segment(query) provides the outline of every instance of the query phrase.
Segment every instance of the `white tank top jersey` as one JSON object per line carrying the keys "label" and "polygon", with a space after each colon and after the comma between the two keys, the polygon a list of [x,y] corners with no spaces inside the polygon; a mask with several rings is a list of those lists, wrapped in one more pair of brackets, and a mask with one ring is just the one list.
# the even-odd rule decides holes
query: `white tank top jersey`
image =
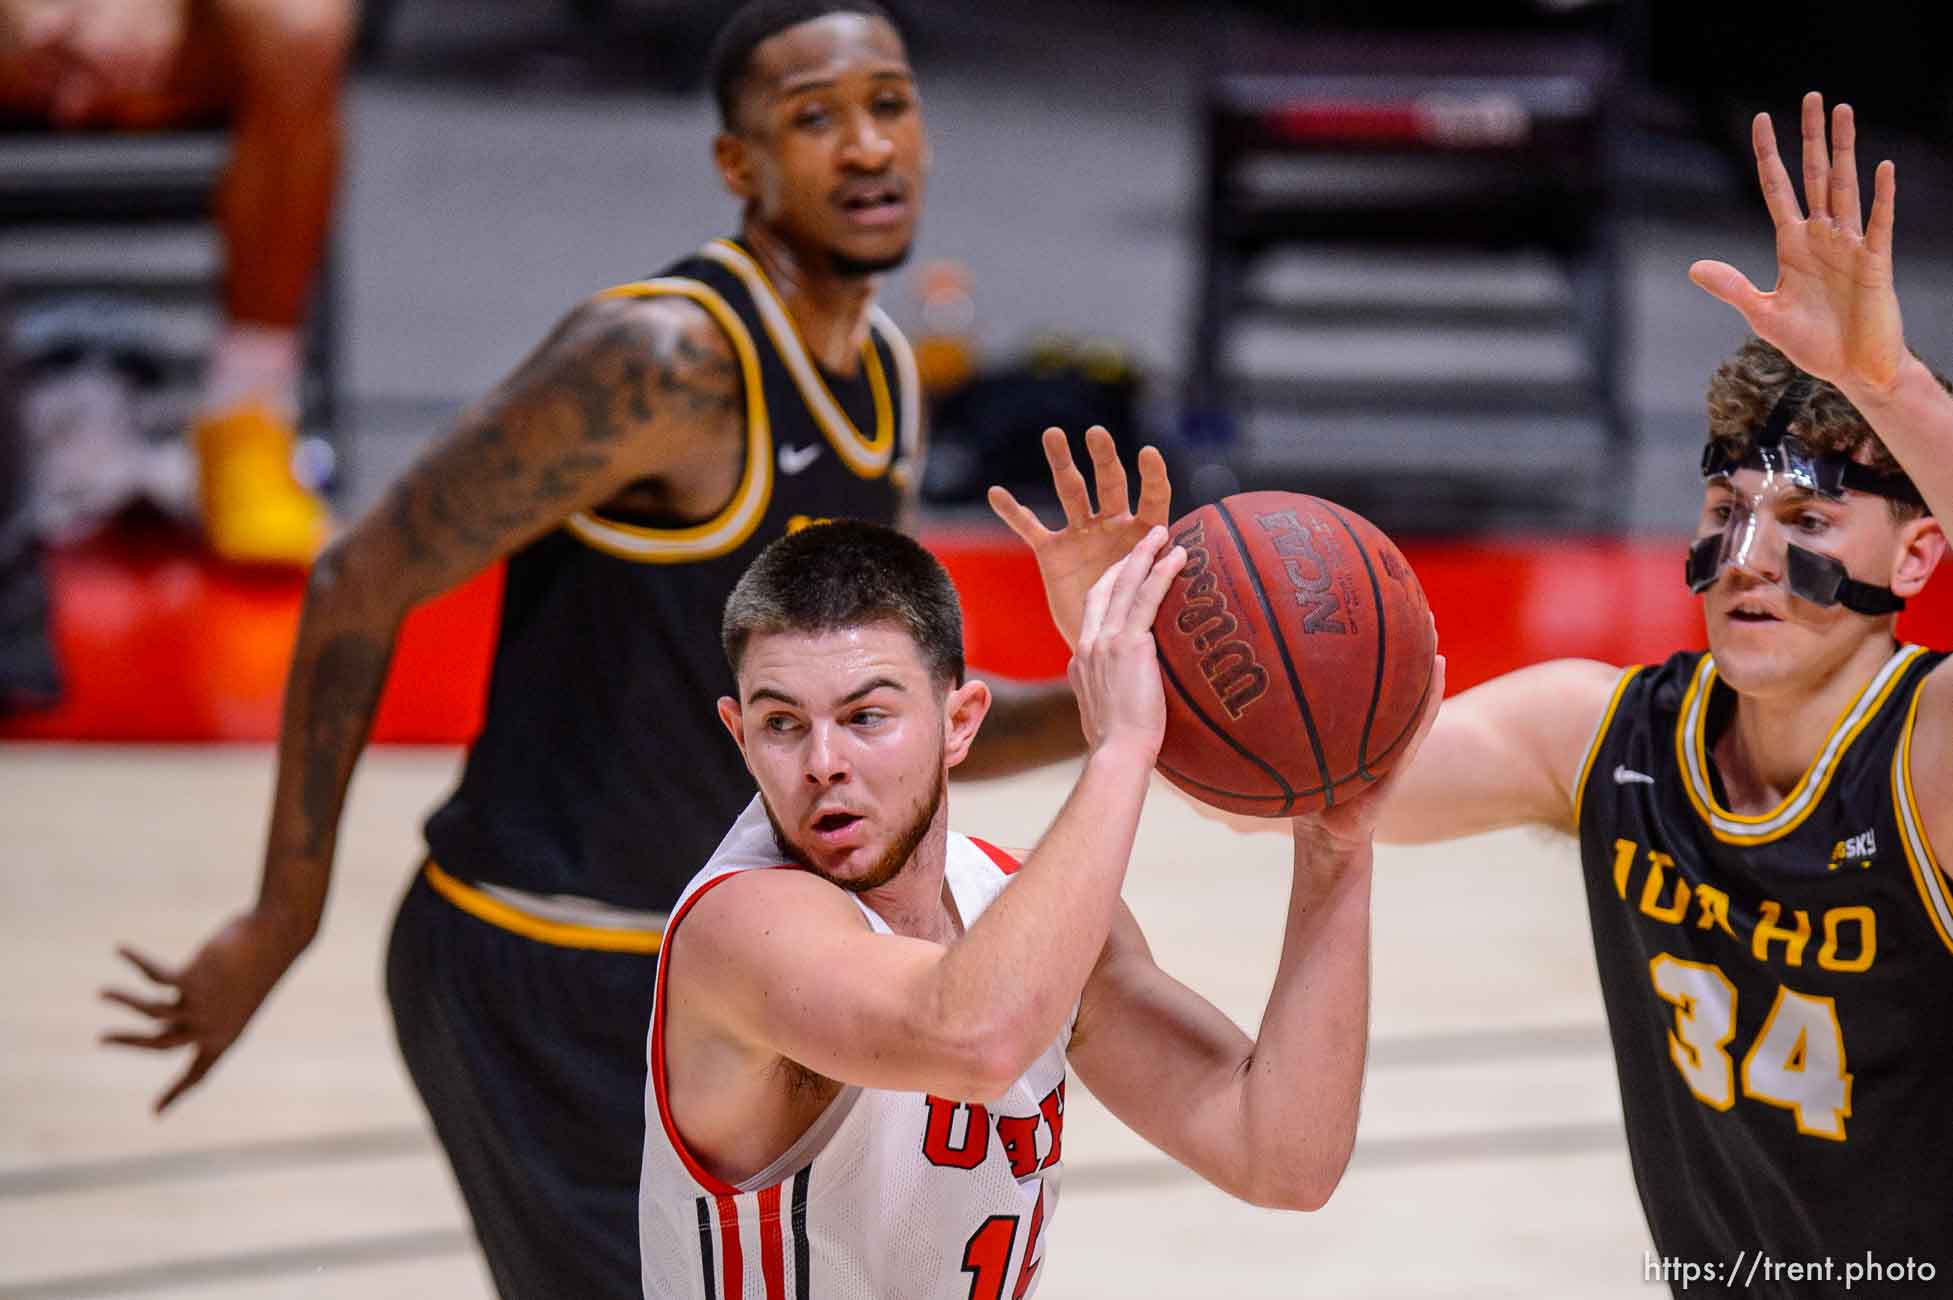
{"label": "white tank top jersey", "polygon": [[[643,1290],[653,1300],[855,1300],[1019,1300],[1034,1294],[1060,1184],[1067,1045],[1071,1022],[1005,1094],[982,1104],[953,1102],[922,1094],[846,1086],[804,1135],[766,1169],[733,1186],[699,1166],[675,1129],[664,1096],[664,1007],[668,961],[688,910],[704,893],[741,871],[786,867],[757,797],[680,896],[664,933],[650,1033],[645,1142],[639,1208]],[[1018,863],[993,845],[951,832],[947,852],[946,881],[966,928],[999,895]],[[882,918],[856,899],[873,930],[890,933]]]}

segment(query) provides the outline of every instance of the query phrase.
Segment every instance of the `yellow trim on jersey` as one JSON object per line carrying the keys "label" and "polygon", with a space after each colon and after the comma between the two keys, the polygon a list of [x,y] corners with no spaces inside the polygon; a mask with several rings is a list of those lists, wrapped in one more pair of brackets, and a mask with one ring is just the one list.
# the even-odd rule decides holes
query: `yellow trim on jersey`
{"label": "yellow trim on jersey", "polygon": [[1643,665],[1628,667],[1621,675],[1586,750],[1573,791],[1573,830],[1577,837],[1580,827],[1580,816],[1585,787],[1590,777],[1593,765],[1604,743],[1620,704],[1630,683],[1642,670]]}
{"label": "yellow trim on jersey", "polygon": [[863,365],[870,386],[872,403],[876,413],[877,427],[874,445],[893,445],[895,419],[893,399],[882,363],[871,334],[864,338],[862,345]]}
{"label": "yellow trim on jersey", "polygon": [[582,542],[619,558],[644,563],[681,563],[705,560],[731,552],[748,539],[765,515],[773,482],[772,440],[757,352],[749,332],[725,299],[707,285],[684,278],[668,277],[620,285],[599,294],[598,298],[681,296],[700,304],[715,318],[734,348],[742,371],[747,419],[745,463],[740,482],[727,506],[702,524],[677,528],[653,528],[605,518],[592,511],[578,512],[565,521],[567,529]]}
{"label": "yellow trim on jersey", "polygon": [[1953,952],[1953,898],[1949,898],[1949,884],[1937,861],[1918,813],[1918,804],[1912,780],[1910,752],[1915,723],[1925,684],[1923,680],[1914,694],[1894,757],[1892,771],[1892,789],[1895,812],[1908,865],[1928,915],[1944,944]]}
{"label": "yellow trim on jersey", "polygon": [[1921,646],[1903,645],[1885,662],[1833,725],[1817,757],[1796,786],[1777,807],[1762,815],[1740,815],[1729,812],[1716,801],[1708,776],[1706,714],[1716,675],[1713,657],[1705,653],[1683,700],[1675,734],[1676,757],[1690,802],[1717,840],[1744,847],[1770,843],[1794,831],[1817,807],[1851,744],[1883,707],[1909,664],[1926,650]]}
{"label": "yellow trim on jersey", "polygon": [[905,489],[922,452],[921,383],[913,352],[904,334],[878,305],[871,305],[868,316],[888,347],[895,366],[900,406],[898,413],[898,444],[890,471],[891,480],[897,488]]}
{"label": "yellow trim on jersey", "polygon": [[454,877],[429,860],[423,869],[431,886],[456,907],[488,923],[532,940],[561,947],[652,955],[660,952],[662,932],[636,929],[614,929],[561,922],[530,915]]}
{"label": "yellow trim on jersey", "polygon": [[[895,411],[885,374],[871,335],[862,342],[863,361],[873,397],[876,425],[873,437],[863,435],[838,403],[811,359],[795,322],[759,263],[731,240],[717,239],[707,244],[700,254],[732,271],[747,286],[766,330],[811,415],[841,459],[858,477],[875,478],[888,473],[895,447]],[[870,320],[886,321],[879,311],[872,311]]]}

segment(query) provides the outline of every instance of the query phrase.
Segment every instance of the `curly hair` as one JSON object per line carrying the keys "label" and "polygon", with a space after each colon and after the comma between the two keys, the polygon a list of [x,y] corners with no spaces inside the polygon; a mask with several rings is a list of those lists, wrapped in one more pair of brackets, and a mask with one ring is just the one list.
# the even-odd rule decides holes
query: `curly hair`
{"label": "curly hair", "polygon": [[[1763,427],[1776,401],[1793,380],[1804,373],[1774,346],[1752,335],[1737,352],[1718,367],[1707,389],[1708,439],[1733,459],[1741,459],[1749,450],[1753,434]],[[1802,411],[1792,419],[1787,430],[1816,452],[1841,453],[1881,473],[1905,473],[1902,467],[1862,414],[1834,385],[1811,377],[1812,392]],[[1896,519],[1917,517],[1923,510],[1909,502],[1889,501]],[[1953,393],[1953,383],[1933,370],[1936,381]]]}

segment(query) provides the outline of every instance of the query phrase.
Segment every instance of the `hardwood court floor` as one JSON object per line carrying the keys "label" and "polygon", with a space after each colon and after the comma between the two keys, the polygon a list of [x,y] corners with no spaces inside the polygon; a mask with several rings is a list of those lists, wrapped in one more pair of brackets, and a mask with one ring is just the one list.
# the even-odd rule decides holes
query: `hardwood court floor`
{"label": "hardwood court floor", "polygon": [[[0,976],[9,991],[0,1018],[0,1300],[135,1296],[158,1300],[488,1296],[457,1196],[396,1056],[379,986],[384,930],[418,848],[418,821],[452,779],[456,750],[396,748],[371,753],[356,778],[325,930],[230,1057],[161,1121],[147,1107],[172,1075],[160,1059],[96,1047],[97,1033],[132,1018],[94,999],[100,985],[123,978],[112,945],[127,940],[172,963],[251,894],[271,767],[264,747],[128,747],[0,745],[0,825],[7,827]],[[1076,1091],[1066,1137],[1066,1178],[1040,1296],[1071,1297],[1643,1297],[1645,1234],[1631,1184],[1571,842],[1510,832],[1442,848],[1380,853],[1376,905],[1374,1041],[1357,1157],[1334,1201],[1315,1216],[1244,1207],[1170,1164]],[[1163,785],[1151,797],[1127,893],[1163,963],[1247,1025],[1255,1024],[1276,956],[1288,873],[1285,836],[1240,833],[1204,819]],[[1069,770],[953,788],[953,822],[1006,844],[1032,844],[1069,789]]]}

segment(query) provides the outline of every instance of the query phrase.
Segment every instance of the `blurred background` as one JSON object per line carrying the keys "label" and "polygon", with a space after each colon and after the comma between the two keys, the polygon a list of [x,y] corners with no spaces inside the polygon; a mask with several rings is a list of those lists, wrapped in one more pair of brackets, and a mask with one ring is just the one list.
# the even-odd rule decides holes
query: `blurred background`
{"label": "blurred background", "polygon": [[[910,39],[936,155],[920,243],[881,301],[921,350],[934,411],[924,530],[964,590],[978,667],[1030,677],[1063,669],[1029,562],[981,504],[990,481],[1043,500],[1039,429],[1105,421],[1128,449],[1151,440],[1170,456],[1178,510],[1246,487],[1303,489],[1353,505],[1400,540],[1432,597],[1458,689],[1525,662],[1568,654],[1639,662],[1700,641],[1680,562],[1697,509],[1705,382],[1745,335],[1740,319],[1685,280],[1690,261],[1715,256],[1768,284],[1775,263],[1747,143],[1750,115],[1770,110],[1794,173],[1797,98],[1813,87],[1859,108],[1861,160],[1900,162],[1897,263],[1910,343],[1943,369],[1953,355],[1950,94],[1930,5],[1802,0],[1490,0],[1475,4],[1125,0],[892,0]],[[8,118],[0,135],[0,307],[6,319],[0,431],[0,902],[15,981],[34,980],[8,1026],[0,1147],[0,1296],[475,1294],[459,1212],[393,1062],[372,984],[379,923],[341,926],[345,944],[301,971],[282,1022],[171,1128],[141,1118],[155,1063],[100,1059],[88,1002],[124,916],[184,945],[249,887],[301,574],[214,560],[194,526],[197,470],[181,439],[221,326],[211,188],[231,145],[225,127],[73,133]],[[587,294],[652,271],[737,222],[712,168],[704,54],[729,5],[685,0],[365,0],[352,41],[340,195],[303,331],[298,474],[346,521]],[[1605,1038],[1564,848],[1508,836],[1449,854],[1411,855],[1380,896],[1377,1117],[1351,1194],[1376,1231],[1311,1228],[1308,1252],[1286,1257],[1278,1219],[1235,1220],[1134,1149],[1080,1173],[1074,1224],[1102,1231],[1046,1294],[1644,1295]],[[492,572],[413,616],[376,735],[429,747],[376,754],[355,792],[339,907],[381,914],[416,852],[414,829],[478,722],[498,580]],[[1155,1196],[1253,1239],[1278,1265],[1191,1290],[1169,1268],[1202,1234],[1137,1228],[1130,1198]],[[1189,913],[1163,864],[1138,889],[1170,922],[1164,944],[1231,991],[1235,953],[1212,947],[1225,918],[1269,905],[1222,889]],[[274,1203],[324,1185],[347,1232],[259,1231]],[[1910,638],[1946,645],[1953,619],[1945,578],[1901,623]],[[985,795],[984,813],[1033,837],[1049,809],[1030,789]],[[1538,956],[1529,973],[1471,978],[1488,944]],[[1224,832],[1169,809],[1171,843],[1210,846]],[[356,1222],[379,1185],[412,1230]],[[214,1179],[233,1179],[231,1209],[183,1222]],[[1470,1267],[1392,1245],[1433,1240]],[[1115,1288],[1094,1249],[1130,1260]],[[129,1233],[100,1259],[79,1243]],[[1442,1111],[1467,1131],[1419,1127]]]}
{"label": "blurred background", "polygon": [[[1902,161],[1898,254],[1910,341],[1929,357],[1953,354],[1945,229],[1947,92],[1928,66],[1924,8],[1871,3],[1847,26],[1814,3],[1689,6],[1646,0],[1508,0],[1462,7],[1404,3],[902,2],[937,156],[916,256],[886,287],[883,303],[919,345],[932,386],[933,446],[924,492],[934,527],[986,529],[985,484],[1041,489],[1037,429],[1104,420],[1129,448],[1150,440],[1167,449],[1183,506],[1245,487],[1296,487],[1343,500],[1402,538],[1676,537],[1692,523],[1706,376],[1742,339],[1740,320],[1685,281],[1691,259],[1718,256],[1767,282],[1772,250],[1750,163],[1746,123],[1762,107],[1784,127],[1806,87],[1859,105],[1864,158]],[[342,186],[303,331],[301,477],[353,519],[423,442],[513,366],[567,308],[598,288],[649,272],[737,220],[710,166],[704,54],[727,6],[678,0],[366,0],[351,39]],[[51,545],[58,594],[85,558],[107,578],[194,547],[196,471],[176,434],[190,412],[216,329],[220,244],[206,213],[229,144],[220,121],[202,130],[50,132],[20,121],[0,136],[0,280],[11,321],[12,409],[22,422],[7,462],[7,681],[16,711],[64,694],[36,653],[31,551]],[[198,571],[198,581],[264,594],[264,575]],[[114,734],[119,728],[44,721],[34,734]],[[141,544],[105,554],[133,526]]]}

